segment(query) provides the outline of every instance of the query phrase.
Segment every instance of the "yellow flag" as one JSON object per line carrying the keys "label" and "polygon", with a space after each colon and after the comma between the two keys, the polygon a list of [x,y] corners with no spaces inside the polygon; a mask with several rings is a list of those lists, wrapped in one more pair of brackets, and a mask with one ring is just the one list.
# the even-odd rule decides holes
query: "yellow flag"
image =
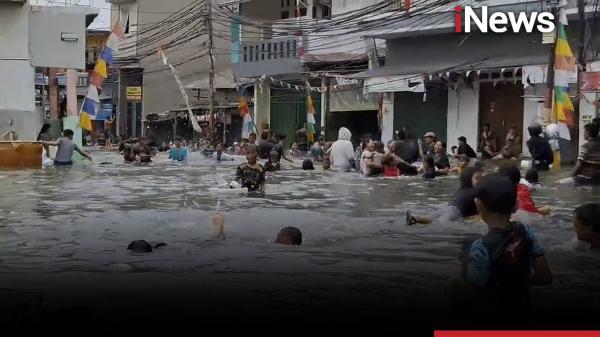
{"label": "yellow flag", "polygon": [[80,118],[79,123],[82,129],[84,129],[88,131],[92,131],[92,123],[90,117],[88,113],[82,111],[80,115]]}
{"label": "yellow flag", "polygon": [[96,64],[95,69],[94,67],[94,72],[101,76],[103,78],[107,78],[108,76],[107,64],[106,63],[103,59],[99,59]]}

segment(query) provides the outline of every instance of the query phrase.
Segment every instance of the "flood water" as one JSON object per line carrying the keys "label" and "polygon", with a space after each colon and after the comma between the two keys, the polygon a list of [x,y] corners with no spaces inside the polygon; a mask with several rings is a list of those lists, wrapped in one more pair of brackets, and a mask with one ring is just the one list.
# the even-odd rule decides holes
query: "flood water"
{"label": "flood water", "polygon": [[[0,171],[0,298],[0,310],[6,311],[24,301],[43,310],[54,310],[91,301],[100,306],[119,307],[146,304],[149,311],[156,310],[147,295],[150,290],[159,297],[175,287],[191,290],[184,294],[200,301],[227,299],[227,312],[244,314],[253,310],[240,301],[230,298],[232,293],[244,293],[244,302],[255,301],[277,307],[300,310],[310,305],[341,306],[348,304],[344,300],[366,303],[363,310],[372,310],[369,304],[398,305],[419,296],[443,299],[443,288],[459,271],[457,255],[463,239],[487,231],[483,223],[456,223],[406,227],[403,219],[407,209],[423,214],[448,201],[458,185],[456,177],[444,177],[428,183],[419,177],[394,180],[363,177],[357,174],[299,170],[300,164],[284,164],[284,170],[267,176],[266,196],[261,197],[233,192],[208,190],[234,177],[236,162],[216,165],[193,152],[188,163],[170,163],[162,156],[147,166],[127,165],[116,152],[92,151],[94,162],[85,162],[70,168],[51,167],[39,170]],[[572,211],[577,205],[599,198],[590,188],[559,187],[553,182],[569,173],[565,171],[540,176],[545,189],[533,195],[537,205],[551,205],[552,212],[547,225],[538,230],[556,281],[549,287],[534,288],[534,302],[540,306],[564,297],[600,300],[600,255],[575,250]],[[301,228],[305,240],[300,248],[274,245],[275,234],[285,225]],[[138,239],[168,244],[149,254],[132,254],[126,250],[128,242]],[[226,240],[213,239],[210,216],[218,210],[225,214]]]}

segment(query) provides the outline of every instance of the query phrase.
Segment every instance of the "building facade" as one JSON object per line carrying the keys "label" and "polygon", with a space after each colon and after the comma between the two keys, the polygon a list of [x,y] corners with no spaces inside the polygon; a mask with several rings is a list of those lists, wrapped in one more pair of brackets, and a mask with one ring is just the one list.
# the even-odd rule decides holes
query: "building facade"
{"label": "building facade", "polygon": [[[119,62],[118,117],[118,128],[121,138],[144,136],[151,127],[150,120],[157,119],[147,116],[163,114],[170,111],[175,112],[185,107],[184,100],[169,68],[164,66],[156,51],[159,45],[163,46],[171,64],[175,65],[193,106],[208,107],[207,97],[209,89],[208,80],[210,64],[207,54],[207,46],[208,38],[206,21],[200,15],[208,10],[205,2],[189,0],[111,0],[112,8],[112,22],[119,20],[126,37],[120,44],[118,55]],[[215,88],[219,90],[231,90],[237,88],[231,69],[229,52],[230,44],[226,37],[213,39],[214,50]],[[228,34],[230,28],[227,23],[213,20],[213,30],[219,34]],[[179,46],[171,48],[172,43]],[[202,109],[195,109],[200,114]]]}
{"label": "building facade", "polygon": [[[392,138],[395,131],[404,126],[409,126],[419,138],[426,132],[433,131],[443,139],[447,139],[448,147],[457,146],[457,137],[464,136],[473,147],[478,147],[481,124],[489,124],[494,132],[498,149],[504,145],[506,135],[511,127],[516,127],[522,139],[522,152],[526,157],[529,152],[525,143],[528,138],[527,127],[534,122],[543,123],[547,118],[544,114],[545,76],[551,48],[551,44],[543,44],[542,33],[521,33],[487,34],[476,31],[469,34],[454,33],[454,3],[429,14],[419,14],[412,18],[404,20],[390,20],[388,24],[365,35],[386,40],[386,65],[357,75],[364,79],[369,91],[386,93],[389,106],[384,141]],[[474,2],[473,7],[487,6],[490,13],[497,11],[507,11],[531,13],[549,10],[544,3],[521,1],[493,1]],[[567,33],[573,52],[577,53],[579,25],[576,4],[572,3],[566,7],[566,16],[569,22]],[[577,152],[579,136],[579,126],[571,126],[570,131],[571,139],[561,139],[561,154],[564,161],[573,162]],[[419,82],[423,84],[423,90],[414,91],[399,91],[399,83]],[[573,77],[569,94],[573,97],[577,95],[577,79]],[[597,36],[590,35],[591,42],[597,44]]]}
{"label": "building facade", "polygon": [[306,123],[306,109],[307,94],[311,95],[316,111],[317,133],[332,138],[337,137],[337,129],[341,126],[349,127],[356,141],[363,135],[374,138],[379,136],[378,117],[378,103],[375,97],[363,95],[362,88],[355,82],[341,80],[342,76],[368,69],[368,54],[377,49],[377,44],[366,43],[359,30],[349,24],[338,27],[332,23],[332,17],[352,23],[352,16],[358,13],[376,13],[382,9],[376,6],[381,1],[341,0],[326,1],[320,0],[297,1],[293,0],[271,0],[229,1],[225,0],[220,4],[234,17],[239,16],[239,23],[232,24],[232,67],[238,77],[252,79],[254,83],[254,116],[256,124],[261,128],[267,125],[277,133],[292,135]]}
{"label": "building facade", "polygon": [[[27,140],[35,139],[45,118],[45,111],[36,109],[35,67],[47,67],[85,69],[84,61],[86,16],[90,13],[84,8],[66,8],[31,6],[27,1],[3,0],[0,3],[0,20],[2,27],[0,34],[0,45],[9,47],[0,48],[0,70],[5,77],[12,80],[0,82],[0,135],[8,131],[16,131],[20,139]],[[77,108],[72,108],[70,112],[72,116],[77,116]],[[42,86],[46,86],[47,79],[42,78]]]}

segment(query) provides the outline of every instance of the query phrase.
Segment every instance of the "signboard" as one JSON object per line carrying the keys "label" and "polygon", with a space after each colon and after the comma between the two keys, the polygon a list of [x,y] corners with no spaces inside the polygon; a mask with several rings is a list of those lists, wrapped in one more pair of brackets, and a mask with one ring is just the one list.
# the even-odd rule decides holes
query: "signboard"
{"label": "signboard", "polygon": [[582,121],[583,125],[590,124],[591,124],[593,120],[595,117],[595,115],[582,115]]}
{"label": "signboard", "polygon": [[132,100],[141,101],[142,99],[142,87],[138,87],[140,86],[136,87],[126,87],[126,99],[128,100]]}
{"label": "signboard", "polygon": [[584,72],[582,78],[582,82],[581,91],[593,92],[597,92],[600,91],[600,72],[596,71],[598,72]]}

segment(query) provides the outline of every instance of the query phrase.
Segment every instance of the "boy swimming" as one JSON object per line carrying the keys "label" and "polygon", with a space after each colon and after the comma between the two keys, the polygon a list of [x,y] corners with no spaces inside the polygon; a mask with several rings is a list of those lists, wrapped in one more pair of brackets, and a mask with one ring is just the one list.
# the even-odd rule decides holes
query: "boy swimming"
{"label": "boy swimming", "polygon": [[465,218],[477,215],[477,210],[474,202],[475,188],[479,182],[482,176],[482,171],[477,167],[464,169],[460,176],[460,187],[448,204],[440,207],[434,212],[428,216],[413,216],[410,210],[406,212],[406,226],[417,224],[429,224],[435,221],[443,223],[460,220],[461,218]]}
{"label": "boy swimming", "polygon": [[517,222],[511,222],[510,218],[517,201],[517,192],[515,187],[508,177],[501,174],[493,174],[483,178],[476,192],[475,202],[481,218],[488,226],[488,233],[470,245],[466,259],[466,264],[457,290],[460,294],[456,298],[459,303],[468,305],[487,304],[496,307],[503,307],[514,310],[530,302],[530,284],[545,285],[552,283],[552,275],[545,258],[545,252],[536,234],[531,227]]}

